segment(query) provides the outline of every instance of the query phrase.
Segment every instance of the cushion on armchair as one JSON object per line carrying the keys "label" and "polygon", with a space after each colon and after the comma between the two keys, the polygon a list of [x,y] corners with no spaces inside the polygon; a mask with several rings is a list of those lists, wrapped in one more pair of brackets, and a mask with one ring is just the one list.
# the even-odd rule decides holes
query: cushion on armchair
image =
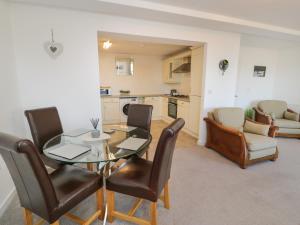
{"label": "cushion on armchair", "polygon": [[280,128],[287,128],[296,129],[300,129],[300,122],[284,119],[277,119],[274,121],[274,125],[279,127]]}
{"label": "cushion on armchair", "polygon": [[240,131],[242,131],[245,118],[243,109],[234,107],[226,107],[222,108],[218,108],[214,110],[213,114],[215,121],[225,126],[236,129]]}
{"label": "cushion on armchair", "polygon": [[257,151],[270,148],[276,148],[277,144],[277,142],[275,138],[268,137],[264,136],[245,132],[244,134],[247,146],[250,151]]}
{"label": "cushion on armchair", "polygon": [[295,112],[291,112],[285,111],[284,114],[284,119],[295,121],[299,121],[299,114]]}
{"label": "cushion on armchair", "polygon": [[265,101],[260,101],[258,104],[259,109],[263,111],[263,112],[267,114],[274,113],[277,120],[277,118],[279,119],[283,118],[285,110],[286,112],[287,110],[287,104],[285,101],[275,100],[263,100]]}
{"label": "cushion on armchair", "polygon": [[270,127],[270,125],[260,124],[252,122],[248,120],[246,120],[244,126],[244,132],[256,134],[266,136],[268,136],[269,131]]}

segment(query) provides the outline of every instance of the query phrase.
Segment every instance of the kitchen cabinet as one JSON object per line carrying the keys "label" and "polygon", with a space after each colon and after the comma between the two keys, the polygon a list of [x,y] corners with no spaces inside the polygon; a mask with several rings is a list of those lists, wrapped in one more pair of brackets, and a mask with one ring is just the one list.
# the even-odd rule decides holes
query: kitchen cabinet
{"label": "kitchen cabinet", "polygon": [[102,116],[103,124],[108,124],[119,123],[121,118],[120,117],[120,105],[119,98],[102,98],[101,105],[102,103]]}
{"label": "kitchen cabinet", "polygon": [[185,102],[185,101],[178,100],[177,103],[177,118],[183,118],[185,121],[185,125],[186,123],[185,128],[188,129],[189,129],[189,118],[190,104],[189,102]]}
{"label": "kitchen cabinet", "polygon": [[161,101],[162,103],[161,109],[162,117],[163,119],[167,119],[168,115],[168,98],[164,97],[163,96]]}
{"label": "kitchen cabinet", "polygon": [[179,76],[179,75],[172,72],[174,69],[174,58],[170,57],[172,58],[168,58],[164,60],[163,61],[163,82],[166,83],[180,83]]}
{"label": "kitchen cabinet", "polygon": [[161,97],[145,97],[145,99],[144,104],[151,105],[153,106],[152,117],[153,120],[160,120],[161,118]]}
{"label": "kitchen cabinet", "polygon": [[201,106],[201,97],[197,96],[190,96],[189,113],[189,121],[188,128],[192,135],[198,137],[199,133],[200,122]]}
{"label": "kitchen cabinet", "polygon": [[191,55],[191,88],[190,95],[201,96],[202,94],[202,87],[203,61],[203,47],[198,47],[200,48],[193,49]]}

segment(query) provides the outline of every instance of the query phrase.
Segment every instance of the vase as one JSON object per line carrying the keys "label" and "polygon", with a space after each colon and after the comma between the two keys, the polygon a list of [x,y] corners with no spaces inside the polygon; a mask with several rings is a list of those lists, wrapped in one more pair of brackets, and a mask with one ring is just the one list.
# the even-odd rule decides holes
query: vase
{"label": "vase", "polygon": [[100,131],[98,130],[95,130],[91,131],[91,137],[94,138],[99,138],[100,136]]}

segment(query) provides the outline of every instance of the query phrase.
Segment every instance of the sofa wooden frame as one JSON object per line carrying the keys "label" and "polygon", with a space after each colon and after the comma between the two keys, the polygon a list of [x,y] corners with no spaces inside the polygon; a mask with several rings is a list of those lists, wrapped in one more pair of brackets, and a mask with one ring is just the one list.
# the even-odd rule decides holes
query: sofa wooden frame
{"label": "sofa wooden frame", "polygon": [[[246,143],[245,137],[243,133],[235,129],[230,128],[222,125],[218,123],[212,119],[207,117],[203,119],[206,121],[207,127],[207,136],[206,147],[212,149],[216,151],[227,158],[236,163],[243,169],[247,168],[247,166],[253,164],[257,162],[268,160],[275,161],[278,157],[278,150],[277,146],[275,154],[255,159],[249,159],[248,149]],[[272,125],[269,130],[268,137],[274,137],[275,133],[278,127]],[[258,122],[250,121],[259,124],[263,124]]]}
{"label": "sofa wooden frame", "polygon": [[[274,121],[272,119],[270,115],[265,114],[262,110],[257,107],[254,107],[253,109],[255,112],[255,121],[265,124],[274,125]],[[299,134],[281,133],[276,131],[275,134],[276,137],[280,137],[295,138],[300,138],[300,134]],[[289,109],[287,109],[288,112],[295,113],[293,110]]]}

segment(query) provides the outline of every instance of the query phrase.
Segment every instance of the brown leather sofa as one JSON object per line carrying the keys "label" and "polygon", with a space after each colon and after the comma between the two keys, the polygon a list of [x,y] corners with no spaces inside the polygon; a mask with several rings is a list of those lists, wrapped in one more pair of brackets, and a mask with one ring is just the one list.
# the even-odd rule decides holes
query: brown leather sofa
{"label": "brown leather sofa", "polygon": [[[96,173],[88,171],[79,167],[68,165],[62,166],[56,170],[52,174],[48,174],[46,168],[41,159],[37,149],[31,141],[17,138],[0,132],[0,152],[8,168],[17,190],[21,205],[24,209],[25,215],[25,225],[32,225],[32,213],[34,213],[46,221],[53,225],[59,225],[58,219],[64,215],[75,221],[84,221],[86,225],[91,224],[96,218],[102,218],[103,206],[102,199],[103,201],[102,184],[102,177]],[[97,210],[90,218],[85,221],[76,216],[69,214],[68,211],[97,191],[98,206]],[[38,224],[42,224],[41,220]]]}
{"label": "brown leather sofa", "polygon": [[299,114],[288,108],[286,101],[274,100],[265,100],[259,102],[256,108],[254,108],[255,112],[255,120],[261,123],[270,124],[279,127],[278,131],[276,132],[275,136],[285,137],[300,138],[300,129]]}
{"label": "brown leather sofa", "polygon": [[[207,136],[206,147],[213,149],[227,158],[238,164],[241,168],[245,169],[249,165],[260,161],[269,160],[275,161],[278,156],[277,142],[274,138],[275,132],[278,128],[273,126],[266,126],[263,124],[258,123],[254,121],[245,121],[244,111],[240,108],[229,107],[227,108],[218,108],[208,114],[208,117],[204,119],[206,121],[207,129]],[[246,122],[251,127],[267,130],[262,135],[245,129]]]}
{"label": "brown leather sofa", "polygon": [[[108,218],[109,222],[112,222],[114,218],[117,218],[140,224],[156,225],[157,223],[156,212],[157,202],[160,197],[162,191],[164,191],[164,195],[162,199],[164,201],[164,205],[167,209],[170,207],[169,198],[168,182],[170,175],[173,154],[178,134],[183,127],[185,123],[183,119],[178,119],[164,129],[160,137],[153,162],[138,157],[134,157],[128,160],[127,163],[114,173],[107,179],[108,199]],[[136,202],[131,210],[126,214],[116,211],[114,207],[114,192],[117,192],[139,198]],[[144,199],[151,201],[150,212],[150,222],[134,216],[136,211]]]}

